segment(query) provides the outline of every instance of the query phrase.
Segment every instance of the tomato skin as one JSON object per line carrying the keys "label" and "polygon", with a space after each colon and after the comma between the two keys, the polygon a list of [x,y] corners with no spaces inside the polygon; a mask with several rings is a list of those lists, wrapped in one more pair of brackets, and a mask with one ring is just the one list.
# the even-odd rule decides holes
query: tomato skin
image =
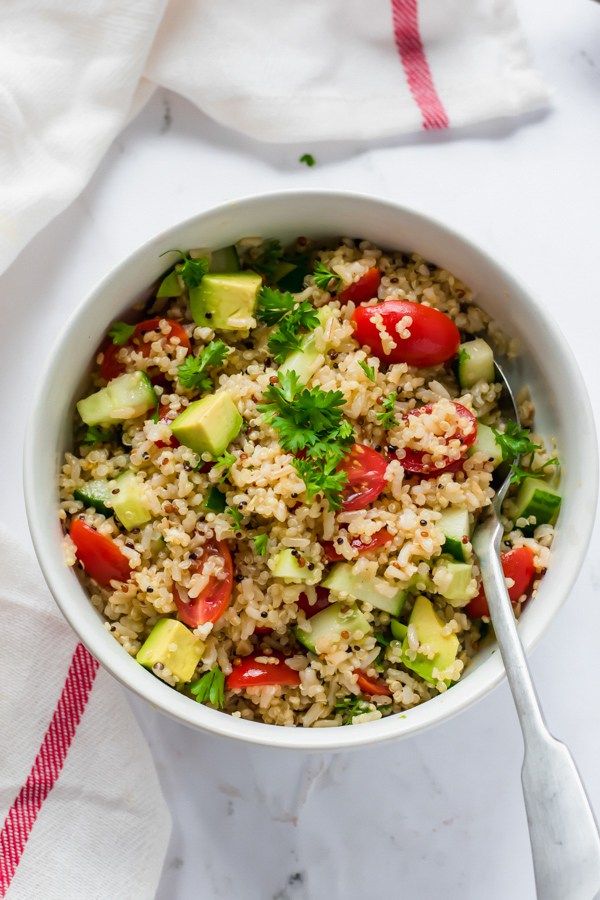
{"label": "tomato skin", "polygon": [[79,518],[71,521],[69,533],[75,545],[77,558],[83,565],[88,575],[103,587],[110,587],[111,581],[125,582],[129,579],[131,570],[129,560],[114,541],[109,537],[98,532]]}
{"label": "tomato skin", "polygon": [[[506,578],[510,578],[515,582],[508,590],[509,597],[512,603],[516,604],[522,595],[528,593],[535,578],[536,572],[534,564],[534,552],[526,546],[511,549],[501,555],[501,562],[503,571]],[[465,611],[470,618],[479,618],[490,615],[489,608],[484,589],[481,583],[477,596],[470,601]]]}
{"label": "tomato skin", "polygon": [[379,695],[392,696],[391,691],[387,684],[381,679],[372,678],[369,676],[361,669],[355,669],[353,674],[357,675],[357,684],[363,693],[370,696]]}
{"label": "tomato skin", "polygon": [[125,366],[116,358],[121,347],[109,341],[102,346],[101,350],[103,357],[99,372],[101,376],[107,383],[125,372]]}
{"label": "tomato skin", "polygon": [[[428,367],[443,363],[456,355],[460,342],[460,334],[454,322],[445,314],[433,308],[411,301],[396,299],[390,299],[372,306],[360,306],[354,311],[353,316],[356,338],[362,346],[368,346],[371,350],[382,362],[393,363],[404,362],[416,367]],[[384,352],[380,334],[372,320],[375,314],[380,314],[387,331],[393,338],[397,345],[388,355]],[[410,337],[403,339],[399,337],[395,329],[397,324],[405,316],[411,316]]]}
{"label": "tomato skin", "polygon": [[305,592],[300,594],[297,601],[298,608],[303,612],[308,620],[317,613],[329,607],[331,602],[329,598],[329,590],[317,585],[316,590],[317,597],[315,603],[311,605]]}
{"label": "tomato skin", "polygon": [[377,268],[373,267],[365,272],[359,280],[349,285],[337,294],[336,298],[343,304],[351,301],[358,304],[367,301],[376,297],[381,280],[381,273]]}
{"label": "tomato skin", "polygon": [[[160,331],[159,324],[164,317],[158,317],[151,319],[145,320],[137,324],[131,338],[125,344],[120,346],[108,340],[102,348],[103,358],[100,368],[100,376],[108,382],[124,373],[126,369],[125,365],[118,360],[117,356],[122,346],[134,347],[142,352],[143,356],[148,356],[150,352],[150,344],[142,340],[144,334],[150,331]],[[170,326],[168,337],[178,337],[180,341],[180,346],[184,346],[188,351],[192,348],[185,329],[175,320],[166,319]]]}
{"label": "tomato skin", "polygon": [[[424,451],[409,448],[405,448],[405,454],[400,461],[405,471],[418,474],[437,475],[450,471],[457,471],[462,465],[462,459],[450,460],[444,467],[437,467],[431,464],[423,462]],[[460,403],[454,403],[460,416],[468,419],[472,426],[469,432],[460,434],[461,442],[464,446],[464,454],[477,438],[477,420],[474,414]],[[432,404],[428,404],[413,410],[403,416],[403,421],[408,421],[409,417],[432,412]],[[456,432],[449,437],[455,437],[459,436]]]}
{"label": "tomato skin", "polygon": [[[376,532],[368,542],[364,542],[355,537],[350,540],[350,546],[358,550],[359,556],[384,546],[391,541],[393,537],[385,527]],[[341,561],[346,558],[337,553],[334,542],[320,542],[325,555],[328,561],[333,562]]]}
{"label": "tomato skin", "polygon": [[279,660],[276,664],[257,662],[257,656],[250,656],[243,659],[239,664],[235,666],[226,680],[226,688],[230,690],[243,689],[248,687],[281,685],[286,686],[298,686],[300,682],[300,677],[298,672],[292,669],[286,664],[282,655],[273,654]]}
{"label": "tomato skin", "polygon": [[339,465],[338,470],[346,472],[347,476],[347,483],[344,489],[344,499],[342,505],[343,510],[348,511],[364,509],[378,498],[385,486],[385,474],[388,462],[384,456],[366,445],[354,444],[349,453]]}
{"label": "tomato skin", "polygon": [[218,579],[214,576],[210,576],[208,583],[202,592],[195,599],[190,599],[184,589],[175,584],[173,598],[178,610],[178,616],[182,622],[192,628],[210,622],[216,622],[224,613],[229,605],[233,589],[234,574],[232,558],[227,544],[222,541],[210,540],[204,546],[202,554],[191,571],[201,571],[204,564],[210,556],[221,556],[224,564],[226,575],[225,579]]}

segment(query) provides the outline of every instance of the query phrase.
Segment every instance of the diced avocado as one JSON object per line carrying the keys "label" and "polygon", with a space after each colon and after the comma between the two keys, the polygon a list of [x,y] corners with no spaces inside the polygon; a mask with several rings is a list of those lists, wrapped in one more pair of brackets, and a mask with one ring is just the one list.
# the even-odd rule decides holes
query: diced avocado
{"label": "diced avocado", "polygon": [[233,273],[214,273],[205,275],[198,287],[189,289],[190,308],[194,321],[201,326],[208,326],[216,330],[244,330],[254,327],[256,323],[254,317],[257,296],[262,284],[262,279],[257,273],[250,271]]}
{"label": "diced avocado", "polygon": [[163,278],[156,294],[157,298],[168,298],[181,296],[184,292],[184,284],[178,273],[176,268]]}
{"label": "diced avocado", "polygon": [[295,633],[298,641],[315,654],[319,645],[319,652],[327,652],[327,649],[343,640],[347,642],[362,638],[372,630],[368,621],[357,608],[337,601],[325,609],[310,618],[310,631],[297,627]]}
{"label": "diced avocado", "polygon": [[466,509],[450,508],[442,512],[440,520],[436,523],[436,527],[442,531],[445,537],[445,541],[441,552],[450,554],[453,558],[460,562],[466,562],[468,557],[467,548],[469,540],[470,530],[469,515]]}
{"label": "diced avocado", "polygon": [[171,431],[179,441],[199,454],[207,452],[216,457],[221,455],[238,434],[243,424],[242,418],[230,394],[225,391],[220,391],[191,403],[171,424]]}
{"label": "diced avocado", "polygon": [[394,639],[402,641],[405,639],[407,632],[407,625],[393,618],[390,623],[391,632]]}
{"label": "diced avocado", "polygon": [[[402,649],[402,660],[405,666],[430,683],[435,683],[438,679],[433,676],[434,669],[443,672],[455,662],[459,647],[459,641],[455,634],[443,635],[444,623],[435,611],[431,602],[425,596],[419,596],[416,600],[409,621],[409,626],[413,626],[420,645],[426,645],[434,655],[430,658],[417,652],[416,659],[411,659],[412,653],[409,648],[408,636],[404,638]],[[447,679],[446,683],[450,683],[451,679]]]}
{"label": "diced avocado", "polygon": [[110,507],[112,500],[111,488],[106,480],[91,480],[73,492],[74,499],[83,502],[87,508],[92,507],[105,516],[111,516],[113,511]]}
{"label": "diced avocado", "polygon": [[389,613],[395,617],[399,615],[405,602],[407,594],[406,590],[396,588],[381,578],[377,577],[369,579],[354,574],[352,564],[341,562],[334,565],[323,582],[323,587],[339,593],[344,593],[356,599],[367,603],[376,608]]}
{"label": "diced avocado", "polygon": [[[296,373],[301,384],[308,384],[312,376],[323,363],[324,359],[323,353],[317,350],[315,344],[315,334],[313,331],[303,339],[301,348],[288,356],[278,370],[283,373],[292,370]],[[318,315],[321,327],[325,326],[332,313],[331,308],[324,307],[319,310]]]}
{"label": "diced avocado", "polygon": [[83,421],[88,425],[110,424],[119,421],[136,418],[149,409],[156,406],[157,397],[153,387],[148,377],[145,373],[139,371],[132,373],[126,373],[110,381],[106,387],[81,400],[77,404],[77,409]]}
{"label": "diced avocado", "polygon": [[473,568],[471,564],[442,558],[435,565],[432,570],[431,581],[431,590],[443,597],[453,606],[458,607],[465,606],[477,593],[477,587],[473,574]]}
{"label": "diced avocado", "polygon": [[133,471],[126,471],[115,480],[115,490],[119,492],[112,495],[112,501],[114,512],[127,530],[140,527],[150,521],[152,517],[144,500],[143,491],[143,486]]}
{"label": "diced avocado", "polygon": [[[148,637],[136,655],[136,660],[143,666],[154,671],[159,678],[164,667],[181,683],[189,682],[192,678],[202,655],[204,648],[203,642],[181,622],[175,619],[163,618],[156,623]],[[161,666],[155,668],[159,662]]]}
{"label": "diced avocado", "polygon": [[514,519],[535,517],[535,522],[521,529],[525,533],[532,533],[536,527],[542,524],[555,524],[561,505],[561,494],[544,480],[533,477],[526,477],[522,483],[514,503]]}
{"label": "diced avocado", "polygon": [[190,257],[195,259],[203,257],[208,259],[210,266],[209,271],[212,273],[230,273],[239,271],[240,267],[238,255],[235,246],[231,245],[213,251],[207,248],[194,249],[189,251]]}
{"label": "diced avocado", "polygon": [[[299,550],[294,552],[291,548],[284,548],[278,552],[268,561],[268,565],[275,577],[283,579],[293,583],[303,583],[309,585],[319,584],[322,572],[322,568],[303,557]],[[309,568],[309,561],[314,568]]]}
{"label": "diced avocado", "polygon": [[461,344],[458,353],[458,377],[461,388],[467,390],[480,381],[491,383],[495,382],[494,354],[491,348],[481,337]]}
{"label": "diced avocado", "polygon": [[503,462],[502,450],[496,439],[494,431],[491,427],[481,422],[478,422],[476,441],[470,446],[469,455],[473,455],[476,453],[483,453],[486,460],[492,462],[494,469]]}

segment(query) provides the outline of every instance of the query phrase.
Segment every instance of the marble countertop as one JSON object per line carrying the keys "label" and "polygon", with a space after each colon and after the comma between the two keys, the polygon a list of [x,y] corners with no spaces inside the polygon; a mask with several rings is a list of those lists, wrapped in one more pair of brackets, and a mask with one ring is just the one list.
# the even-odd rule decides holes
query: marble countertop
{"label": "marble countertop", "polygon": [[[38,236],[0,280],[0,291],[14,300],[4,306],[1,333],[4,441],[0,446],[0,516],[27,537],[21,489],[20,446],[39,366],[67,315],[103,274],[153,233],[207,207],[243,194],[292,187],[323,187],[364,191],[395,199],[449,222],[514,271],[551,310],[580,362],[598,419],[600,304],[598,270],[600,35],[600,9],[588,0],[521,0],[518,6],[539,67],[554,91],[554,109],[515,128],[510,122],[454,135],[429,135],[399,143],[302,146],[263,145],[220,128],[178,97],[159,92],[125,133],[118,138],[87,189],[75,203]],[[508,688],[504,685],[459,717],[408,741],[343,754],[311,755],[249,747],[184,729],[132,698],[133,708],[150,744],[175,824],[158,900],[226,898],[236,900],[296,900],[314,898],[354,900],[381,895],[527,900],[535,895],[520,781],[521,739]],[[575,589],[531,658],[532,669],[550,726],[572,748],[598,814],[600,810],[598,690],[600,683],[600,535],[597,530]],[[318,164],[311,170],[297,163],[299,154],[313,151]]]}

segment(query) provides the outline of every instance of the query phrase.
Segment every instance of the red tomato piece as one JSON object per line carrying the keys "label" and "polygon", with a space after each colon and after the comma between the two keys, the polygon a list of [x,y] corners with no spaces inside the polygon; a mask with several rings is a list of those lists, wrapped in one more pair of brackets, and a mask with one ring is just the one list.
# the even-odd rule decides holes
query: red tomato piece
{"label": "red tomato piece", "polygon": [[363,693],[370,696],[375,695],[380,695],[391,696],[391,691],[386,682],[381,679],[369,677],[362,669],[355,669],[353,673],[357,675],[357,684]]}
{"label": "red tomato piece", "polygon": [[[143,341],[143,336],[150,331],[161,333],[160,323],[165,317],[156,317],[156,318],[145,320],[137,324],[130,342],[146,356],[150,354],[150,343]],[[166,319],[170,327],[168,334],[164,336],[169,338],[174,337],[179,338],[179,345],[185,347],[188,351],[192,348],[186,332],[182,325],[174,320]]]}
{"label": "red tomato piece", "polygon": [[123,582],[128,580],[130,575],[130,564],[128,559],[115,542],[109,537],[100,533],[80,519],[74,519],[70,526],[70,536],[75,545],[77,558],[83,565],[88,575],[101,585],[109,588],[111,581]]}
{"label": "red tomato piece", "polygon": [[288,686],[298,686],[300,682],[300,677],[298,672],[292,669],[286,664],[282,655],[274,653],[277,663],[266,663],[257,661],[257,656],[250,656],[245,658],[237,665],[233,669],[226,681],[227,690],[243,689],[248,687],[281,685]]}
{"label": "red tomato piece", "polygon": [[174,601],[177,607],[179,618],[187,625],[192,628],[208,622],[216,622],[228,608],[233,590],[234,572],[231,554],[226,543],[222,541],[210,540],[204,546],[202,554],[193,567],[192,572],[200,572],[209,558],[213,556],[221,556],[226,574],[224,579],[219,579],[211,574],[207,585],[196,598],[190,599],[185,590],[174,584]]}
{"label": "red tomato piece", "polygon": [[[371,350],[382,362],[393,363],[404,362],[417,367],[425,367],[434,366],[445,362],[457,353],[460,342],[460,334],[454,322],[445,314],[435,309],[413,301],[390,299],[372,306],[360,306],[353,312],[353,320],[356,338],[362,346],[368,346]],[[372,320],[374,315],[380,315],[386,330],[394,340],[397,346],[388,354],[384,352],[380,333]],[[410,337],[401,339],[396,331],[396,325],[405,316],[412,317],[412,323],[409,327]]]}
{"label": "red tomato piece", "polygon": [[[169,406],[161,405],[160,408],[159,419],[169,424],[176,418],[178,414],[173,412]],[[172,434],[168,442],[157,440],[155,443],[157,447],[161,448],[168,447],[175,448],[180,446],[179,440]]]}
{"label": "red tomato piece", "polygon": [[108,341],[101,349],[103,355],[103,359],[100,368],[100,375],[106,382],[110,381],[124,373],[126,367],[116,358],[121,348],[121,347]]}
{"label": "red tomato piece", "polygon": [[[409,448],[405,448],[405,455],[400,461],[405,470],[412,473],[431,475],[437,475],[447,471],[456,471],[462,466],[462,459],[454,460],[448,460],[447,464],[441,467],[437,467],[431,463],[423,463],[424,451]],[[459,437],[463,446],[463,456],[476,439],[477,435],[477,420],[474,414],[461,404],[455,403],[456,410],[462,418],[466,418],[471,425],[465,432],[454,432],[449,438]],[[427,404],[404,415],[403,419],[407,422],[409,417],[432,412],[432,404]]]}
{"label": "red tomato piece", "polygon": [[298,608],[304,613],[308,620],[317,613],[329,607],[330,603],[329,594],[329,590],[317,585],[316,590],[317,597],[315,603],[311,605],[305,592],[300,594],[297,601]]}
{"label": "red tomato piece", "polygon": [[352,283],[338,293],[336,297],[342,304],[351,301],[357,304],[377,297],[378,290],[381,280],[381,273],[377,268],[373,267],[365,272],[358,281]]}
{"label": "red tomato piece", "polygon": [[[535,578],[536,572],[534,564],[534,554],[530,547],[525,546],[514,548],[501,555],[501,563],[505,577],[513,580],[514,584],[507,589],[512,604],[516,604],[521,596],[528,593]],[[477,596],[471,600],[465,611],[470,618],[480,618],[484,616],[489,616],[489,609],[483,586],[481,583]]]}
{"label": "red tomato piece", "polygon": [[347,473],[347,481],[344,491],[344,497],[342,508],[347,511],[364,509],[378,498],[385,486],[385,473],[389,462],[381,454],[366,445],[354,444],[349,453],[337,468]]}
{"label": "red tomato piece", "polygon": [[269,634],[273,632],[272,628],[268,626],[256,626],[254,632],[254,634],[258,636],[263,636]]}
{"label": "red tomato piece", "polygon": [[[358,555],[363,555],[374,549],[384,546],[392,540],[392,536],[386,528],[382,528],[380,531],[376,532],[368,542],[364,542],[355,537],[350,540],[351,547],[358,550]],[[328,561],[333,562],[344,560],[346,558],[337,553],[334,542],[320,542]]]}

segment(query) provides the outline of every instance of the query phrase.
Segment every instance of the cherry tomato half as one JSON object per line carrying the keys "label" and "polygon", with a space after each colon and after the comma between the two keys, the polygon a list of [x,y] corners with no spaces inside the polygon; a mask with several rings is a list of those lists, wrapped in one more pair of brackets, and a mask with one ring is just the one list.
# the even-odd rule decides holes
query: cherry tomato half
{"label": "cherry tomato half", "polygon": [[382,695],[391,696],[391,691],[386,682],[381,679],[369,677],[362,669],[355,669],[353,674],[357,675],[357,684],[363,693],[370,696],[375,695]]}
{"label": "cherry tomato half", "polygon": [[123,582],[128,580],[130,575],[130,564],[128,559],[115,542],[109,537],[100,533],[80,519],[74,519],[70,526],[70,536],[75,545],[77,558],[83,565],[88,575],[105,588],[110,586],[111,581]]}
{"label": "cherry tomato half", "polygon": [[359,510],[365,508],[379,497],[385,486],[385,474],[388,462],[381,454],[366,445],[354,444],[349,453],[337,468],[347,474],[347,480],[342,507],[346,511]]}
{"label": "cherry tomato half", "polygon": [[278,654],[273,657],[277,659],[277,663],[270,663],[258,662],[256,656],[250,656],[243,659],[238,665],[234,666],[232,671],[225,681],[227,690],[243,689],[248,687],[281,685],[290,686],[298,686],[300,682],[300,677],[298,672],[290,668],[285,662],[283,656]]}
{"label": "cherry tomato half", "polygon": [[[109,381],[124,373],[126,366],[116,358],[122,347],[107,341],[102,348],[103,358],[100,368],[100,375],[104,380]],[[150,331],[156,331],[160,333],[160,326],[161,316],[151,319],[145,320],[137,324],[131,338],[124,346],[132,346],[141,351],[144,356],[148,356],[150,352],[150,344],[142,340],[144,334]],[[175,337],[179,338],[180,345],[186,347],[188,351],[192,348],[185,329],[179,323],[174,320],[167,319],[171,329],[166,337]]]}
{"label": "cherry tomato half", "polygon": [[305,592],[300,594],[297,601],[298,608],[304,613],[308,620],[317,613],[330,606],[329,591],[321,586],[316,586],[316,593],[317,595],[315,603],[311,605]]}
{"label": "cherry tomato half", "polygon": [[[161,405],[159,415],[160,420],[169,424],[177,417],[178,413],[172,411],[170,407],[166,405]],[[172,433],[168,442],[159,439],[155,443],[157,447],[161,448],[168,447],[175,448],[181,446],[179,441]]]}
{"label": "cherry tomato half", "polygon": [[[444,466],[435,466],[432,462],[427,463],[423,461],[425,455],[424,451],[409,448],[405,448],[405,455],[400,461],[405,470],[412,473],[431,475],[437,475],[447,471],[455,471],[461,466],[462,460],[449,459]],[[477,420],[474,414],[461,404],[455,403],[456,410],[461,417],[467,419],[469,423],[465,431],[452,433],[449,438],[460,438],[462,446],[461,451],[463,456],[476,439],[477,435]],[[409,412],[402,417],[406,422],[411,417],[413,417],[432,412],[432,404],[427,404]]]}
{"label": "cherry tomato half", "polygon": [[[358,555],[364,555],[370,551],[384,546],[392,540],[392,536],[386,528],[383,528],[376,532],[369,541],[365,542],[355,537],[350,540],[350,546],[358,551]],[[334,542],[321,542],[324,553],[328,561],[333,562],[344,560],[346,558],[337,553]]]}
{"label": "cherry tomato half", "polygon": [[336,297],[342,304],[351,301],[357,304],[377,297],[378,290],[381,280],[381,273],[377,268],[373,267],[365,272],[358,281],[352,283],[338,293]]}
{"label": "cherry tomato half", "polygon": [[208,622],[216,622],[223,614],[229,605],[233,589],[234,572],[231,554],[226,543],[222,541],[211,540],[205,544],[201,555],[193,567],[192,572],[200,572],[209,558],[215,556],[220,556],[223,562],[225,573],[225,579],[219,579],[211,574],[207,585],[196,598],[190,599],[185,590],[176,584],[174,586],[174,601],[177,607],[179,618],[187,625],[192,628]]}
{"label": "cherry tomato half", "polygon": [[[513,579],[514,583],[508,590],[509,596],[512,603],[516,603],[522,595],[528,593],[535,578],[536,572],[534,564],[534,554],[530,547],[522,547],[514,548],[501,555],[501,563],[505,577]],[[484,616],[489,616],[489,609],[483,586],[480,585],[479,593],[470,602],[465,611],[470,618],[480,618]]]}
{"label": "cherry tomato half", "polygon": [[[460,334],[452,319],[440,311],[422,304],[406,300],[390,299],[372,306],[358,306],[353,315],[356,338],[362,346],[368,346],[375,355],[383,362],[396,363],[404,362],[417,367],[429,367],[445,362],[457,353],[460,342]],[[380,315],[386,330],[394,340],[397,346],[387,355],[384,351],[380,334],[372,319],[374,315]],[[410,334],[409,338],[400,338],[396,330],[396,325],[405,316],[411,316]]]}

